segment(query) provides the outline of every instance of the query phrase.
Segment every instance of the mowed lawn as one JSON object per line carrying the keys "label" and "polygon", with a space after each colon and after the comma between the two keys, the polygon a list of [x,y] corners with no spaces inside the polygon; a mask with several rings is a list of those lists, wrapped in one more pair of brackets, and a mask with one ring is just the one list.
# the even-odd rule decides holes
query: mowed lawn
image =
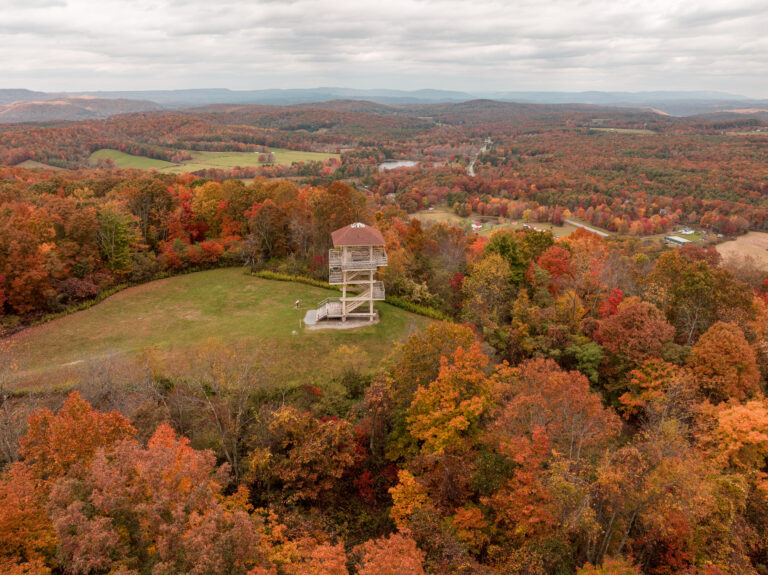
{"label": "mowed lawn", "polygon": [[67,169],[47,164],[33,160],[27,160],[15,165],[15,167],[30,169],[43,169],[55,171],[65,171]]}
{"label": "mowed lawn", "polygon": [[102,149],[94,152],[90,155],[88,160],[90,164],[96,164],[98,160],[111,159],[116,167],[120,168],[150,170],[151,169],[156,169],[160,170],[176,166],[176,164],[161,160],[140,156],[133,155],[113,149]]}
{"label": "mowed lawn", "polygon": [[[118,168],[148,169],[155,169],[161,172],[176,173],[184,173],[213,168],[222,169],[230,169],[236,167],[249,167],[263,165],[259,160],[260,153],[242,152],[219,152],[189,151],[192,157],[178,164],[129,154],[111,149],[103,149],[93,152],[89,158],[89,163],[94,164],[100,159],[110,158]],[[274,163],[280,165],[289,165],[296,162],[322,161],[334,157],[339,158],[338,154],[290,150],[273,148]]]}
{"label": "mowed lawn", "polygon": [[[335,366],[329,355],[343,345],[358,346],[372,369],[393,350],[396,342],[404,341],[411,333],[427,325],[431,320],[382,303],[376,304],[382,318],[380,324],[349,330],[303,330],[300,323],[307,309],[315,306],[318,301],[339,293],[298,283],[273,281],[252,277],[239,268],[227,268],[196,273],[160,280],[125,290],[90,308],[23,331],[11,338],[11,351],[19,372],[17,386],[29,389],[55,380],[57,373],[66,374],[76,367],[83,368],[90,362],[135,356],[152,347],[167,358],[181,358],[211,338],[219,339],[226,345],[244,345],[268,350],[271,369],[286,382],[301,381],[333,372]],[[296,299],[301,299],[301,310],[294,309]]]}

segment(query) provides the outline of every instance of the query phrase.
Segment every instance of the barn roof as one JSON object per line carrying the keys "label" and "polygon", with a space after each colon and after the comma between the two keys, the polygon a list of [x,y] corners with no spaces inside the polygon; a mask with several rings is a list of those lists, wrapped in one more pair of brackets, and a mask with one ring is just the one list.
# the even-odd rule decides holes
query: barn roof
{"label": "barn roof", "polygon": [[385,242],[381,232],[375,228],[359,222],[357,222],[336,230],[332,232],[332,239],[335,247],[346,246],[384,246]]}

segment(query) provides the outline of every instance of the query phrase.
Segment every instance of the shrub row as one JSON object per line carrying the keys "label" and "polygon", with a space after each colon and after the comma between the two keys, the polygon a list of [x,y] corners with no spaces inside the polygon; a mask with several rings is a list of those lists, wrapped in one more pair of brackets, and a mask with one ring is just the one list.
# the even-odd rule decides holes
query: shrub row
{"label": "shrub row", "polygon": [[297,282],[325,289],[330,289],[336,291],[341,291],[338,286],[333,286],[324,281],[318,280],[304,276],[288,274],[264,270],[250,272],[252,276],[271,280]]}
{"label": "shrub row", "polygon": [[[386,303],[413,313],[437,320],[453,322],[455,320],[441,310],[423,305],[414,303],[398,296],[386,296]],[[325,282],[303,276],[286,274],[264,270],[251,272],[251,275],[264,279],[280,281],[289,281],[307,284],[313,286],[336,291],[341,291],[337,286],[333,286]]]}
{"label": "shrub row", "polygon": [[455,322],[455,319],[439,309],[419,304],[414,303],[398,296],[387,296],[386,303],[413,313],[427,317],[432,319],[451,322]]}

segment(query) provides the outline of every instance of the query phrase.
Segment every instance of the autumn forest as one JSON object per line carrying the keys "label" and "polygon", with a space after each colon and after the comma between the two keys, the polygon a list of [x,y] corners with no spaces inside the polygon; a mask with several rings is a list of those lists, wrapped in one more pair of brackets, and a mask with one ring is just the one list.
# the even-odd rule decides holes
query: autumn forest
{"label": "autumn forest", "polygon": [[[620,575],[761,575],[768,572],[768,261],[763,255],[726,256],[723,247],[768,233],[768,122],[763,113],[717,113],[677,118],[646,108],[519,104],[483,100],[438,104],[387,104],[339,100],[288,106],[221,105],[123,114],[95,120],[0,125],[0,573],[17,575],[88,574],[394,575],[431,574]],[[328,291],[331,232],[356,221],[376,227],[385,238],[388,262],[379,272],[388,299],[378,325],[323,337],[292,324],[266,327],[248,342],[212,336],[192,343],[176,333],[156,345],[117,349],[92,322],[88,338],[102,347],[59,366],[35,364],[27,350],[41,331],[62,326],[59,339],[73,338],[83,313],[98,314],[106,300],[180,277],[197,278],[224,267],[278,295],[288,284]],[[199,152],[241,154],[243,165],[182,166]],[[278,355],[298,364],[321,362],[314,372],[278,370]],[[121,166],[126,157],[172,164],[172,170]],[[331,353],[307,357],[310,337],[333,341]],[[305,161],[280,161],[280,150],[318,154]],[[169,318],[181,314],[170,299],[160,302]],[[373,339],[386,353],[364,351]],[[282,326],[287,339],[268,340]],[[671,248],[667,236],[685,240]]]}

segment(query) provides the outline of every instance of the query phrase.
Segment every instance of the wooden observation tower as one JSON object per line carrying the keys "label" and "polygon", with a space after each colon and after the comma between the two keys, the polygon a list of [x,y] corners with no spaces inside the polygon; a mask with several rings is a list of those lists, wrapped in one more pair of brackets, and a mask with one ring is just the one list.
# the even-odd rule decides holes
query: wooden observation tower
{"label": "wooden observation tower", "polygon": [[383,282],[375,280],[378,268],[387,265],[387,256],[383,236],[379,230],[362,223],[354,223],[332,232],[333,248],[329,250],[329,284],[341,286],[342,294],[340,298],[328,298],[320,303],[315,314],[315,321],[327,319],[340,319],[343,323],[348,319],[365,319],[372,322],[376,319],[377,313],[374,308],[374,301],[382,301],[386,298]]}

